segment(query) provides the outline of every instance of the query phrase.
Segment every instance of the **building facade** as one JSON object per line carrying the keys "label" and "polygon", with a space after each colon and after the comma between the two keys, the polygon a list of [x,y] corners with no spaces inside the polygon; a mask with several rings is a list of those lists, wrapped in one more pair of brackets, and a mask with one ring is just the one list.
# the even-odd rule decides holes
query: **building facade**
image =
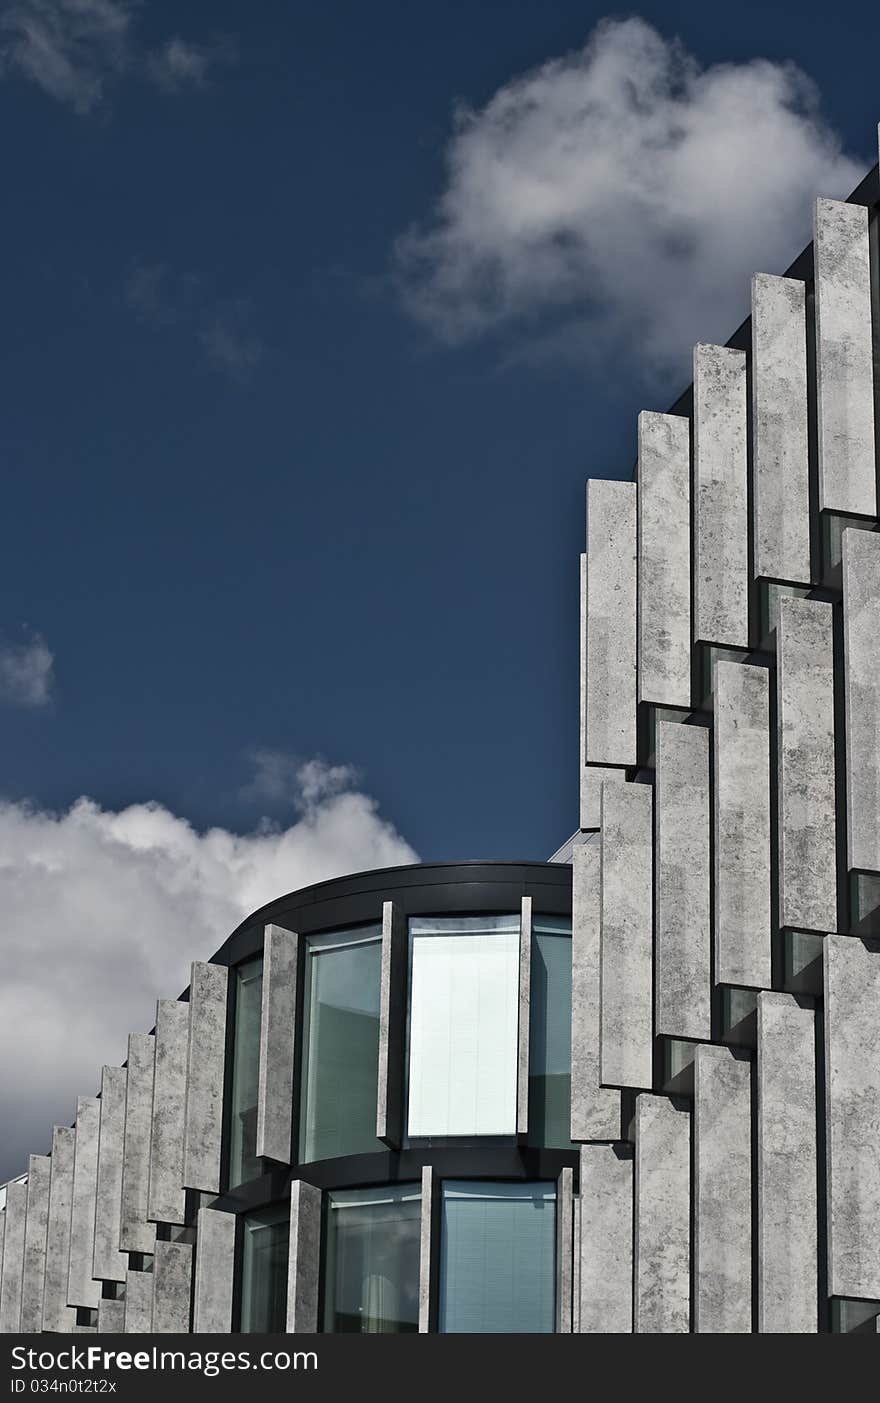
{"label": "building facade", "polygon": [[877,1332],[880,1315],[880,550],[876,408],[880,389],[880,181],[876,167],[848,201],[817,200],[813,242],[785,276],[755,276],[750,317],[725,346],[696,346],[693,385],[668,414],[640,414],[635,480],[588,483],[586,552],[582,559],[580,825],[549,863],[472,863],[404,868],[338,879],[280,899],[246,920],[209,963],[196,963],[182,999],[159,1001],[154,1032],[131,1034],[125,1067],[104,1067],[99,1096],[80,1098],[73,1125],[54,1127],[50,1154],[31,1156],[26,1174],[7,1185],[0,1223],[0,1331],[746,1333]]}

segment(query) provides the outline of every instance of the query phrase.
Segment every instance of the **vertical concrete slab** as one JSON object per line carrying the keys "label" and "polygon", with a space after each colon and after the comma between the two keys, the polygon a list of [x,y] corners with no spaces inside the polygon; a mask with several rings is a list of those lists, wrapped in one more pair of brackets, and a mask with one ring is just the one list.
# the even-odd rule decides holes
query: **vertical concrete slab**
{"label": "vertical concrete slab", "polygon": [[636,764],[636,636],[637,628],[636,597],[637,491],[635,483],[591,479],[587,485],[587,602],[584,757],[587,764],[627,766]]}
{"label": "vertical concrete slab", "polygon": [[290,1241],[288,1275],[287,1332],[312,1334],[318,1331],[318,1301],[320,1268],[321,1190],[301,1180],[291,1183],[290,1218]]}
{"label": "vertical concrete slab", "polygon": [[847,840],[849,868],[873,871],[880,870],[880,534],[847,528],[843,533],[842,562],[843,597]]}
{"label": "vertical concrete slab", "polygon": [[864,206],[820,198],[815,205],[814,239],[819,508],[843,514],[876,516],[876,468],[875,459],[873,366],[868,211]]}
{"label": "vertical concrete slab", "polygon": [[727,661],[716,661],[714,687],[715,982],[764,988],[771,986],[770,896],[769,670]]}
{"label": "vertical concrete slab", "polygon": [[226,1040],[227,998],[229,972],[226,966],[194,961],[191,970],[185,1100],[183,1179],[185,1187],[208,1193],[218,1193],[220,1188],[221,1151]]}
{"label": "vertical concrete slab", "polygon": [[0,1290],[2,1290],[3,1257],[4,1253],[5,1227],[6,1223],[5,1214],[5,1204],[4,1209],[0,1214]]}
{"label": "vertical concrete slab", "polygon": [[126,1278],[127,1254],[119,1250],[121,1224],[122,1184],[127,1073],[125,1068],[105,1066],[102,1071],[99,1126],[94,1247],[92,1275],[98,1279],[123,1283]]}
{"label": "vertical concrete slab", "polygon": [[603,766],[587,765],[585,759],[586,735],[585,723],[586,707],[586,661],[587,657],[586,640],[587,618],[587,557],[585,553],[580,556],[580,697],[579,714],[580,732],[579,739],[580,761],[580,828],[585,831],[598,830],[600,826],[601,784],[606,781],[625,780],[626,770]]}
{"label": "vertical concrete slab", "polygon": [[777,637],[778,802],[780,926],[823,932],[837,929],[833,628],[833,609],[829,603],[784,597],[781,601]]}
{"label": "vertical concrete slab", "polygon": [[92,1278],[94,1247],[100,1102],[96,1097],[82,1097],[78,1099],[75,1130],[74,1167],[70,1233],[70,1254],[67,1303],[73,1306],[96,1309],[101,1296],[101,1285]]}
{"label": "vertical concrete slab", "polygon": [[406,997],[407,925],[406,916],[396,903],[389,901],[383,903],[377,1103],[377,1138],[393,1148],[399,1148],[403,1139],[404,1073],[406,1036]]}
{"label": "vertical concrete slab", "polygon": [[620,1136],[621,1111],[619,1091],[600,1088],[599,1049],[600,998],[601,850],[598,841],[576,846],[572,853],[572,930],[571,1137],[573,1141],[614,1140]]}
{"label": "vertical concrete slab", "polygon": [[697,1049],[695,1064],[694,1147],[694,1330],[699,1333],[750,1333],[752,1328],[751,1115],[751,1068],[748,1061],[739,1059],[729,1048],[704,1045]]}
{"label": "vertical concrete slab", "polygon": [[198,1212],[197,1223],[193,1317],[193,1333],[229,1333],[232,1329],[236,1219],[233,1213],[222,1212],[209,1208],[203,1208]]}
{"label": "vertical concrete slab", "polygon": [[51,1163],[49,1156],[30,1155],[29,1159],[21,1302],[21,1321],[20,1328],[23,1333],[39,1333],[42,1329]]}
{"label": "vertical concrete slab", "polygon": [[70,1234],[73,1187],[75,1132],[71,1127],[57,1127],[53,1128],[50,1174],[50,1181],[42,1326],[43,1331],[55,1333],[70,1333],[76,1321],[76,1311],[67,1305],[70,1247]]}
{"label": "vertical concrete slab", "polygon": [[286,1164],[291,1161],[291,1139],[299,936],[275,925],[267,925],[264,931],[264,938],[256,1145],[256,1154]]}
{"label": "vertical concrete slab", "polygon": [[616,1146],[591,1144],[580,1147],[580,1284],[579,1333],[631,1333],[633,1328],[633,1158],[624,1150]]}
{"label": "vertical concrete slab", "polygon": [[580,827],[582,831],[598,831],[601,827],[601,792],[603,783],[626,781],[626,770],[598,766],[596,767],[584,767],[581,772]]}
{"label": "vertical concrete slab", "polygon": [[524,1139],[528,1133],[529,1067],[531,966],[532,928],[532,897],[523,897],[521,903],[521,920],[518,998],[517,1117],[517,1134]]}
{"label": "vertical concrete slab", "polygon": [[746,391],[746,353],[725,347],[699,344],[694,353],[694,640],[737,648],[748,648],[748,516]]}
{"label": "vertical concrete slab", "polygon": [[877,1034],[880,999],[880,944],[849,936],[828,935],[824,943],[828,1289],[831,1296],[880,1300],[880,1070],[880,1039]]}
{"label": "vertical concrete slab", "polygon": [[656,734],[655,829],[655,1015],[657,1035],[708,1041],[711,1035],[710,834],[709,731],[704,727],[658,721]]}
{"label": "vertical concrete slab", "polygon": [[638,701],[688,709],[691,701],[691,509],[690,422],[684,417],[642,411],[638,419]]}
{"label": "vertical concrete slab", "polygon": [[690,1328],[690,1223],[691,1138],[690,1111],[666,1097],[641,1094],[636,1098],[634,1257],[634,1327],[636,1333],[688,1333]]}
{"label": "vertical concrete slab", "polygon": [[192,1244],[183,1242],[157,1241],[155,1245],[153,1278],[152,1334],[181,1334],[190,1332],[193,1252]]}
{"label": "vertical concrete slab", "polygon": [[155,1239],[155,1225],[149,1222],[147,1217],[154,1075],[154,1037],[147,1034],[132,1034],[128,1038],[126,1096],[121,1210],[120,1248],[130,1252],[152,1253]]}
{"label": "vertical concrete slab", "polygon": [[755,578],[807,583],[811,581],[806,327],[804,282],[759,273],[752,280],[753,537]]}
{"label": "vertical concrete slab", "polygon": [[0,1333],[13,1334],[19,1333],[21,1317],[25,1238],[28,1192],[26,1183],[15,1182],[8,1185],[6,1198],[4,1247],[2,1280],[0,1280]]}
{"label": "vertical concrete slab", "polygon": [[187,1004],[170,1000],[159,1000],[154,1043],[155,1063],[153,1092],[148,1201],[148,1219],[172,1224],[184,1223],[183,1153],[189,1013]]}
{"label": "vertical concrete slab", "polygon": [[757,1099],[758,1328],[761,1333],[816,1333],[818,1317],[817,1118],[816,1095],[815,1010],[799,1006],[794,996],[764,992],[758,996]]}
{"label": "vertical concrete slab", "polygon": [[573,1333],[573,1277],[574,1255],[573,1214],[574,1209],[573,1188],[573,1170],[569,1167],[564,1167],[557,1178],[556,1221],[556,1333]]}
{"label": "vertical concrete slab", "polygon": [[622,1087],[650,1088],[652,1084],[653,1008],[653,788],[645,784],[608,785],[603,788],[601,852],[600,1071],[601,1083]]}
{"label": "vertical concrete slab", "polygon": [[150,1334],[153,1329],[153,1311],[154,1271],[142,1272],[129,1270],[127,1274],[124,1319],[124,1333]]}
{"label": "vertical concrete slab", "polygon": [[100,1300],[98,1308],[97,1334],[120,1334],[125,1332],[125,1299],[108,1299]]}
{"label": "vertical concrete slab", "polygon": [[434,1303],[434,1284],[435,1280],[433,1243],[434,1239],[434,1219],[435,1199],[434,1172],[432,1166],[426,1165],[422,1167],[421,1182],[420,1252],[419,1269],[419,1333],[430,1333]]}

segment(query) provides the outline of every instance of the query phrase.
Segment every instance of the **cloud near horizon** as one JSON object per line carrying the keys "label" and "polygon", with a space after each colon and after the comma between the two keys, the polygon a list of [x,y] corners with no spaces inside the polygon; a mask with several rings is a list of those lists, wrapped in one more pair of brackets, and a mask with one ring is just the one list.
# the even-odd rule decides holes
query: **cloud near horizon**
{"label": "cloud near horizon", "polygon": [[574,351],[580,356],[619,350],[653,372],[678,365],[696,340],[727,339],[747,313],[752,272],[782,272],[810,239],[813,198],[848,195],[868,169],[842,152],[840,140],[821,114],[815,85],[796,65],[761,59],[703,67],[678,40],[666,38],[641,18],[601,21],[584,47],[511,79],[481,108],[459,107],[445,155],[446,185],[429,220],[400,237],[394,255],[395,274],[406,309],[437,338],[453,346],[503,329],[525,347]]}
{"label": "cloud near horizon", "polygon": [[351,872],[418,861],[416,852],[379,812],[376,800],[353,785],[351,769],[313,758],[284,771],[285,795],[298,809],[296,820],[285,826],[262,819],[251,833],[240,835],[219,827],[202,832],[158,803],[135,804],[115,813],[84,797],[58,814],[28,804],[0,800],[0,909],[3,913],[0,997],[0,1109],[0,1182],[26,1169],[27,1154],[47,1151],[53,1123],[70,1124],[77,1095],[95,1094],[102,1065],[124,1062],[127,1033],[153,1027],[157,997],[176,997],[189,982],[190,961],[210,957],[245,916],[275,897],[321,880]]}

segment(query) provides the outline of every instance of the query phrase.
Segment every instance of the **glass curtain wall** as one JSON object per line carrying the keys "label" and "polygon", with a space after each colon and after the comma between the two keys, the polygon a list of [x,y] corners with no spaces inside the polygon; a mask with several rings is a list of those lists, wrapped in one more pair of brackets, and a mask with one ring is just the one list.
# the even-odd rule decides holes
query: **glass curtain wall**
{"label": "glass curtain wall", "polygon": [[237,966],[233,974],[234,1022],[229,1140],[228,1185],[233,1188],[262,1174],[262,1161],[256,1157],[256,1135],[263,958],[259,955]]}
{"label": "glass curtain wall", "polygon": [[536,915],[533,919],[530,992],[529,1057],[529,1142],[534,1145],[564,1149],[570,1148],[571,1032],[572,955],[571,923],[569,918]]}
{"label": "glass curtain wall", "polygon": [[552,1333],[555,1329],[556,1192],[554,1183],[486,1183],[450,1180],[443,1182],[439,1328],[442,1333]]}
{"label": "glass curtain wall", "polygon": [[306,945],[300,1160],[307,1162],[333,1157],[387,1150],[376,1137],[381,957],[381,927],[373,926],[349,932],[338,932],[311,938]]}
{"label": "glass curtain wall", "polygon": [[417,1183],[387,1187],[330,1191],[326,1196],[323,1331],[333,1333],[401,1333],[418,1331],[419,1291],[420,1193]]}
{"label": "glass curtain wall", "polygon": [[241,1216],[241,1227],[244,1237],[242,1247],[242,1278],[240,1330],[245,1333],[284,1333],[286,1328],[287,1279],[289,1247],[289,1208],[287,1204],[278,1204]]}

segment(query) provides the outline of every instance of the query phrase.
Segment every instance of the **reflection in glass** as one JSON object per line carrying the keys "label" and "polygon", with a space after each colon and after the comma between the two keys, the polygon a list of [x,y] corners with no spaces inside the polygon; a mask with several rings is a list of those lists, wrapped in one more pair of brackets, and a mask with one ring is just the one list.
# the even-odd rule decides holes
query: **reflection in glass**
{"label": "reflection in glass", "polygon": [[244,1236],[242,1258],[241,1331],[247,1333],[283,1333],[286,1329],[287,1278],[289,1245],[289,1209],[287,1204],[278,1204],[242,1216],[241,1223]]}
{"label": "reflection in glass", "polygon": [[369,927],[348,933],[333,933],[308,940],[305,988],[301,1160],[308,1161],[387,1149],[376,1137],[381,951],[381,929]]}
{"label": "reflection in glass", "polygon": [[418,1331],[420,1196],[418,1184],[334,1191],[327,1194],[327,1222],[324,1287],[324,1331],[335,1333],[397,1333]]}
{"label": "reflection in glass", "polygon": [[443,1182],[443,1200],[440,1287],[440,1331],[444,1333],[553,1333],[555,1326],[555,1185],[550,1183],[486,1183],[448,1180]]}
{"label": "reflection in glass", "polygon": [[533,920],[530,987],[529,1060],[529,1142],[536,1145],[565,1149],[570,1148],[571,1033],[572,956],[571,925],[569,918],[537,916]]}
{"label": "reflection in glass", "polygon": [[260,1176],[263,1162],[256,1157],[256,1131],[263,960],[261,954],[237,966],[233,972],[234,1030],[229,1140],[229,1187],[234,1187]]}

